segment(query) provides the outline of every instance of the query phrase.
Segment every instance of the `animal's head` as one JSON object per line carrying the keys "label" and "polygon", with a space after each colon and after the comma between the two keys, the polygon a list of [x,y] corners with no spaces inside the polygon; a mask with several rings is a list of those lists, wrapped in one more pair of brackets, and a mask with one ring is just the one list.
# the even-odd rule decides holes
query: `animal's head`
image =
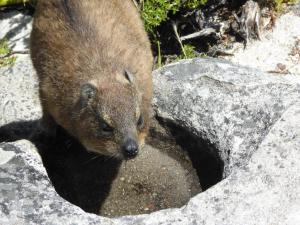
{"label": "animal's head", "polygon": [[80,95],[73,114],[73,120],[76,120],[76,135],[87,150],[106,155],[126,159],[135,157],[142,146],[148,129],[148,116],[149,106],[144,104],[141,92],[137,88],[135,77],[129,71],[125,70],[120,72],[116,72],[110,77],[103,80],[96,80],[90,81],[81,85]]}

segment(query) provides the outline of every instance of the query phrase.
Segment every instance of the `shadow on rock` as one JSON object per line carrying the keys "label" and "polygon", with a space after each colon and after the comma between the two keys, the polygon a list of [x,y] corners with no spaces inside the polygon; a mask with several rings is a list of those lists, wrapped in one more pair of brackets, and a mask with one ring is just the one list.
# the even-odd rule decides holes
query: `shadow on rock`
{"label": "shadow on rock", "polygon": [[[62,128],[58,128],[56,140],[48,146],[46,146],[39,140],[32,141],[37,148],[41,156],[49,177],[59,195],[88,212],[98,214],[99,209],[106,198],[111,188],[111,184],[118,172],[121,162],[116,159],[89,153],[84,149],[82,145],[68,135]],[[8,124],[4,126],[0,127],[0,142],[10,142],[22,139],[26,139],[30,140],[31,133],[36,127],[39,121],[22,121]]]}
{"label": "shadow on rock", "polygon": [[165,150],[170,156],[174,155],[174,146],[177,146],[177,149],[187,154],[196,172],[198,177],[201,184],[202,190],[204,191],[221,181],[223,177],[224,163],[221,159],[217,153],[218,152],[215,146],[208,141],[194,135],[186,129],[178,125],[173,122],[157,117],[158,124],[154,122],[151,123],[156,125],[150,129],[150,136],[148,141],[154,146],[160,149],[167,148],[171,150]]}
{"label": "shadow on rock", "polygon": [[10,48],[12,49],[16,46],[18,42],[22,42],[24,46],[29,46],[29,38],[25,28],[30,25],[31,21],[32,23],[32,18],[33,17],[29,16],[33,14],[33,13],[32,9],[24,10],[23,11],[22,17],[18,11],[12,11],[6,10],[9,11],[5,13],[5,10],[2,14],[0,11],[0,20],[4,20],[8,19],[8,24],[11,29],[10,29],[5,33],[3,33],[1,39],[6,40],[10,40]]}
{"label": "shadow on rock", "polygon": [[30,136],[33,130],[37,127],[38,123],[38,120],[34,120],[32,121],[25,121],[13,122],[0,127],[0,142],[12,142],[23,139],[29,139]]}
{"label": "shadow on rock", "polygon": [[[171,122],[162,121],[158,120],[153,120],[147,141],[148,145],[152,146],[156,149],[149,149],[138,157],[135,163],[129,162],[124,164],[120,160],[87,152],[81,144],[65,132],[62,128],[58,127],[55,140],[50,139],[41,134],[37,138],[31,139],[30,135],[37,127],[39,121],[19,122],[9,124],[0,128],[0,141],[15,141],[21,139],[29,139],[35,144],[41,156],[49,177],[58,193],[67,200],[88,212],[97,214],[101,213],[108,216],[115,216],[145,213],[140,207],[144,203],[141,199],[143,195],[149,205],[148,210],[154,211],[165,208],[181,207],[192,197],[200,192],[207,189],[219,182],[222,178],[224,164],[216,154],[216,150],[214,146]],[[169,201],[156,201],[152,209],[152,193],[156,193],[159,198],[166,199],[170,195]],[[135,195],[136,185],[140,182],[145,184],[142,189],[149,190],[144,192],[137,191]],[[124,208],[118,206],[119,202],[125,199],[130,193],[133,197],[123,202]],[[130,204],[133,208],[128,211],[126,205],[130,201],[134,202]],[[110,214],[112,204],[115,204],[113,208],[114,213]],[[132,178],[135,184],[129,183]],[[144,179],[149,176],[150,181]],[[124,198],[124,189],[127,193]]]}

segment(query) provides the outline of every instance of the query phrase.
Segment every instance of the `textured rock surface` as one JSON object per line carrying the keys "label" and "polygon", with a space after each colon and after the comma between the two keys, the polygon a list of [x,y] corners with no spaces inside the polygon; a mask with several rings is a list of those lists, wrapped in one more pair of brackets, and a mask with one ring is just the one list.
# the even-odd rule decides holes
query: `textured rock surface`
{"label": "textured rock surface", "polygon": [[273,124],[281,117],[282,113],[286,110],[298,100],[300,95],[300,78],[298,75],[281,77],[271,74],[266,74],[254,69],[243,67],[238,67],[225,61],[210,59],[196,59],[192,60],[183,61],[179,63],[167,66],[160,70],[154,73],[155,91],[155,97],[154,104],[157,110],[158,115],[164,118],[176,121],[180,125],[187,128],[195,134],[209,141],[219,150],[219,154],[225,165],[225,176],[229,174],[233,168],[239,168],[244,165],[258,147],[268,133]]}
{"label": "textured rock surface", "polygon": [[16,11],[11,11],[13,12],[5,13],[1,13],[0,16],[0,39],[4,39],[8,41],[9,47],[14,51],[24,51],[30,49],[28,48],[29,40],[29,36],[32,26],[32,20],[31,16],[20,13]]}
{"label": "textured rock surface", "polygon": [[233,225],[242,224],[252,225],[259,224],[292,225],[300,223],[300,177],[299,173],[300,169],[300,104],[297,103],[286,110],[278,121],[271,129],[266,137],[252,157],[249,163],[233,173],[226,179],[207,191],[193,198],[184,208],[177,210],[168,210],[154,213],[149,216],[141,216],[137,218],[130,217],[127,221],[134,222],[138,221],[138,224],[227,224]]}
{"label": "textured rock surface", "polygon": [[0,114],[6,116],[0,116],[0,126],[13,122],[24,120],[31,120],[38,119],[41,115],[41,111],[39,103],[38,94],[38,83],[35,77],[29,55],[23,55],[18,57],[16,62],[13,67],[0,68],[0,97],[1,101],[0,106]]}
{"label": "textured rock surface", "polygon": [[[89,223],[114,224],[255,224],[296,224],[300,219],[300,191],[298,187],[300,183],[300,153],[299,149],[300,133],[300,107],[296,101],[299,96],[296,76],[281,77],[266,75],[255,70],[237,67],[227,63],[214,60],[191,60],[175,65],[171,65],[155,73],[155,82],[164,82],[164,89],[156,88],[156,96],[155,105],[161,105],[158,111],[160,115],[166,118],[172,118],[184,126],[193,127],[193,132],[208,138],[215,144],[219,146],[229,160],[229,168],[236,168],[226,179],[207,191],[195,197],[183,209],[175,209],[165,210],[148,215],[108,220],[85,213],[76,207],[71,205],[58,196],[50,184],[42,165],[33,148],[27,141],[2,144],[1,149],[1,216],[1,223],[10,223],[16,221],[22,224],[39,224],[49,221],[49,224],[85,224]],[[197,112],[201,112],[201,108],[206,107],[206,113],[191,113],[192,107]],[[233,132],[244,128],[248,131],[243,133]],[[237,105],[230,111],[231,100]],[[213,106],[221,101],[221,106]],[[211,121],[205,125],[201,121]],[[226,149],[232,151],[228,156]],[[241,114],[248,116],[234,117]],[[193,98],[200,101],[191,102]],[[185,99],[179,98],[181,94]],[[5,120],[4,113],[1,118]]]}
{"label": "textured rock surface", "polygon": [[[35,73],[33,73],[32,64],[28,54],[17,54],[17,61],[12,67],[0,68],[0,97],[1,101],[0,108],[0,114],[5,115],[5,116],[0,117],[0,126],[12,122],[23,120],[32,120],[40,118],[41,111],[39,105],[39,100],[37,94],[38,90],[37,89],[38,82],[35,78]],[[30,16],[15,12],[3,13],[0,16],[0,39],[6,39],[12,51],[28,51],[29,35],[32,27],[31,22],[32,20]]]}
{"label": "textured rock surface", "polygon": [[23,140],[12,144],[8,143],[1,143],[0,148],[0,224],[86,224],[114,224],[107,219],[98,217],[98,216],[86,213],[77,207],[67,202],[57,195],[48,178],[45,170],[41,162],[41,160],[34,147],[30,142]]}
{"label": "textured rock surface", "polygon": [[[77,207],[70,204],[57,195],[48,178],[34,147],[26,140],[9,143],[1,143],[0,149],[0,224],[150,224],[244,224],[288,224],[292,225],[300,223],[300,127],[299,80],[298,76],[278,76],[261,72],[250,68],[238,67],[224,61],[205,59],[183,61],[155,72],[155,102],[156,110],[160,116],[175,121],[218,147],[220,156],[225,161],[227,178],[205,192],[195,197],[182,209],[169,209],[146,215],[108,219],[85,213]],[[21,56],[14,67],[0,69],[0,127],[13,121],[37,119],[40,115],[34,73],[30,65],[28,56]]]}
{"label": "textured rock surface", "polygon": [[263,37],[261,41],[257,40],[249,44],[245,50],[242,45],[238,48],[233,57],[229,56],[226,58],[235,63],[261,69],[264,71],[275,71],[279,73],[286,73],[299,74],[300,72],[300,2],[295,6],[291,7],[290,11],[277,19],[274,27],[272,31],[267,31],[263,32]]}

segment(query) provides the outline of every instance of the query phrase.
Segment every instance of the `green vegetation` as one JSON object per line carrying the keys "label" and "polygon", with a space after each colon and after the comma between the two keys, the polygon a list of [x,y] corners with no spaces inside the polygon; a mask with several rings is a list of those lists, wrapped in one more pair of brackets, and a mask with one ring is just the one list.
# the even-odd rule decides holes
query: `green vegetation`
{"label": "green vegetation", "polygon": [[28,0],[0,0],[0,6],[5,6],[17,4],[24,4],[30,1]]}
{"label": "green vegetation", "polygon": [[[139,5],[141,12],[142,18],[144,22],[146,30],[149,34],[151,38],[153,44],[157,50],[158,56],[158,67],[162,66],[161,48],[161,44],[158,33],[157,29],[161,24],[165,22],[169,22],[170,16],[174,15],[182,10],[187,11],[199,8],[204,5],[205,5],[208,0],[140,0]],[[194,46],[190,45],[185,45],[181,47],[182,53],[178,57],[178,59],[189,58],[197,57],[194,50]]]}
{"label": "green vegetation", "polygon": [[15,62],[17,58],[16,56],[10,56],[12,57],[0,58],[0,68],[6,66],[13,65]]}
{"label": "green vegetation", "polygon": [[9,54],[11,50],[10,49],[9,47],[6,39],[2,39],[1,41],[0,39],[0,55],[5,55]]}
{"label": "green vegetation", "polygon": [[[141,11],[142,18],[144,21],[145,27],[150,36],[153,45],[158,55],[157,60],[158,67],[162,66],[162,57],[161,53],[164,48],[158,31],[159,27],[164,23],[172,23],[171,19],[175,14],[177,15],[183,12],[191,11],[195,9],[199,9],[206,4],[209,0],[136,0],[138,4]],[[196,54],[196,49],[191,43],[182,45],[180,42],[181,48],[181,53],[176,59],[183,59],[190,58],[199,57],[199,54]],[[300,0],[254,0],[257,1],[261,1],[265,5],[271,5],[275,10],[280,11],[285,3],[292,4],[297,2]],[[174,36],[178,34],[171,33],[169,34]]]}
{"label": "green vegetation", "polygon": [[283,5],[286,4],[294,4],[300,1],[298,0],[268,0],[267,2],[274,7],[276,11],[281,11],[283,9]]}
{"label": "green vegetation", "polygon": [[[162,60],[164,57],[165,49],[170,47],[165,47],[166,42],[163,41],[162,35],[166,35],[159,32],[159,28],[168,24],[172,24],[172,19],[177,18],[196,9],[200,9],[207,4],[208,0],[131,0],[139,7],[146,29],[149,34],[151,41],[157,57],[157,64],[159,67],[163,64]],[[180,43],[181,54],[179,51],[177,59],[184,59],[188,58],[199,57],[199,53],[196,52],[197,48],[190,43],[192,42],[185,42],[184,44]],[[292,4],[300,1],[298,0],[254,0],[260,2],[260,4],[266,6],[268,5],[273,7],[277,11],[281,11],[285,4]],[[6,53],[9,49],[5,46],[5,42],[1,41],[0,50],[0,66],[14,63],[15,57],[3,57],[3,55],[10,55]],[[18,4],[29,5],[34,5],[37,0],[0,0],[0,7]],[[169,35],[175,37],[178,41],[180,38],[180,34],[171,30]],[[240,4],[244,2],[243,0],[239,0]]]}
{"label": "green vegetation", "polygon": [[142,17],[144,21],[146,30],[150,33],[150,34],[155,35],[155,28],[157,27],[162,23],[168,20],[170,14],[174,14],[182,9],[186,9],[186,10],[198,8],[199,7],[207,2],[207,0],[143,0],[140,4],[141,11]]}
{"label": "green vegetation", "polygon": [[11,65],[16,61],[16,58],[17,57],[9,55],[11,54],[11,50],[8,45],[7,40],[3,39],[1,40],[0,41],[0,67]]}
{"label": "green vegetation", "polygon": [[37,0],[0,0],[0,7],[4,7],[13,5],[22,4],[24,5],[29,4],[33,5],[35,4]]}
{"label": "green vegetation", "polygon": [[189,44],[185,44],[184,46],[183,44],[182,52],[177,58],[178,60],[183,59],[193,58],[197,57],[196,50],[195,52],[195,48],[194,46]]}
{"label": "green vegetation", "polygon": [[[152,34],[155,34],[155,28],[158,27],[162,23],[168,20],[170,15],[173,14],[173,15],[183,9],[186,10],[192,10],[200,7],[206,4],[208,0],[140,0],[140,3],[139,3],[143,20],[144,20],[145,26],[147,31]],[[269,4],[271,4],[277,9],[282,8],[283,3],[294,4],[300,0],[269,0]]]}

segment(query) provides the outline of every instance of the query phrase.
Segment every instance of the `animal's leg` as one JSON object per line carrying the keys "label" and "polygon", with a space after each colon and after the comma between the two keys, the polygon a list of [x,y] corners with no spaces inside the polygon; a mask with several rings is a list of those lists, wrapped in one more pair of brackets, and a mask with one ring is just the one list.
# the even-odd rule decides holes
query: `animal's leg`
{"label": "animal's leg", "polygon": [[44,111],[43,114],[43,115],[37,126],[32,133],[30,138],[32,142],[36,143],[37,142],[41,142],[44,144],[45,144],[53,142],[56,136],[57,125],[55,121],[53,119],[48,113]]}

